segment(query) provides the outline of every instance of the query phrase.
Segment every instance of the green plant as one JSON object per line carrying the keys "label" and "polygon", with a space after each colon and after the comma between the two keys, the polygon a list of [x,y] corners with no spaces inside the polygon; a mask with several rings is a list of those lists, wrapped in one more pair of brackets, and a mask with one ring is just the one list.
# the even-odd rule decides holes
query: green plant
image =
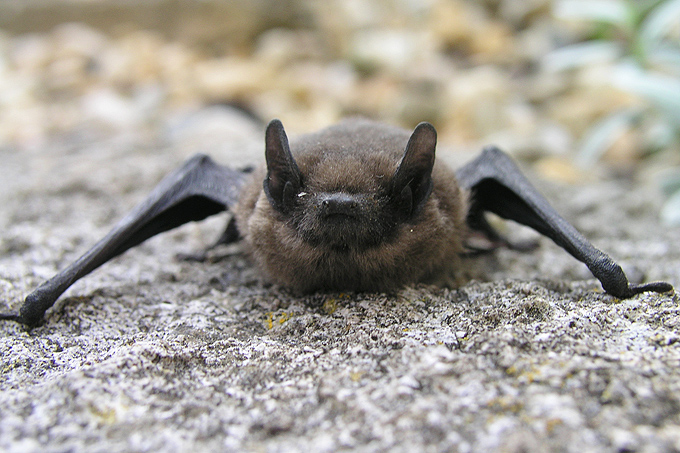
{"label": "green plant", "polygon": [[[620,135],[631,128],[639,128],[645,139],[643,152],[647,154],[670,149],[680,150],[680,0],[560,0],[555,3],[554,15],[561,19],[589,22],[595,26],[586,41],[560,48],[546,56],[545,65],[549,70],[562,71],[581,67],[595,63],[610,63],[612,67],[610,84],[617,89],[645,100],[644,105],[614,112],[594,125],[584,137],[576,161],[585,165],[591,164],[601,157]],[[661,214],[663,220],[671,224],[680,224],[680,169],[676,168],[671,173],[663,185],[669,196]]]}

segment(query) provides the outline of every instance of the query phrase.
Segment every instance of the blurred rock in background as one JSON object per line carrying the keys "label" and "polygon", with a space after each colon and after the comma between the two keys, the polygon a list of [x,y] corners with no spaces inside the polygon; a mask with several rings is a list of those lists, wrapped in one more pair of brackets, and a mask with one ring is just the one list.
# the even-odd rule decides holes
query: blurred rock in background
{"label": "blurred rock in background", "polygon": [[[214,104],[230,104],[243,108],[265,121],[278,116],[293,134],[321,128],[343,117],[358,114],[410,127],[423,120],[435,123],[442,141],[471,150],[492,142],[521,157],[537,162],[536,169],[550,177],[572,182],[583,178],[591,164],[576,168],[571,163],[593,125],[619,111],[643,110],[648,100],[611,84],[617,57],[607,53],[593,54],[587,64],[575,64],[557,52],[560,48],[592,38],[602,23],[588,23],[563,13],[579,1],[519,0],[425,0],[235,1],[184,2],[177,0],[119,1],[30,1],[0,2],[0,144],[21,148],[39,146],[52,135],[88,130],[162,132],[169,118]],[[645,145],[650,130],[612,129],[597,145],[597,157],[616,165],[620,174],[630,174],[650,147]],[[662,166],[676,165],[680,159],[677,137],[665,145],[674,151],[662,159]],[[616,12],[623,2],[610,1]],[[679,32],[670,27],[672,37]]]}

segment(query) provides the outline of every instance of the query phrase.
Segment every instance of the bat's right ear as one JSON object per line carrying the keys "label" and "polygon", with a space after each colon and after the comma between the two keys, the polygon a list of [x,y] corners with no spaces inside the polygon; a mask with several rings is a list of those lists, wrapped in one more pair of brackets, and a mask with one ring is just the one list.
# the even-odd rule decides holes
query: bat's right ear
{"label": "bat's right ear", "polygon": [[431,124],[424,122],[417,125],[409,140],[403,157],[393,178],[392,196],[397,210],[404,218],[409,218],[419,212],[426,202],[433,188],[433,183],[431,175],[435,159],[435,152],[437,137],[436,130]]}
{"label": "bat's right ear", "polygon": [[263,184],[264,191],[273,207],[283,213],[289,212],[294,205],[296,195],[301,191],[301,178],[299,169],[291,153],[287,136],[280,120],[274,119],[267,126],[265,139],[266,145],[265,153],[267,166],[267,175]]}

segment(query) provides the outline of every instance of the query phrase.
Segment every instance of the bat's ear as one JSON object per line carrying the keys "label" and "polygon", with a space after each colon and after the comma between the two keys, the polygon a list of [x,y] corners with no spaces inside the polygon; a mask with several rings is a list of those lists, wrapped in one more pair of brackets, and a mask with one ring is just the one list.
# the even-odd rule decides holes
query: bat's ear
{"label": "bat's ear", "polygon": [[427,122],[423,122],[417,125],[409,140],[403,157],[397,169],[393,179],[392,194],[397,211],[405,218],[410,218],[421,210],[428,198],[433,186],[431,174],[435,159],[435,151],[437,136],[435,128]]}
{"label": "bat's ear", "polygon": [[267,176],[263,182],[264,191],[273,207],[279,211],[285,213],[291,210],[295,202],[295,198],[301,188],[301,178],[299,169],[290,151],[288,139],[281,121],[274,119],[267,126],[265,139],[266,145],[265,153],[267,166]]}

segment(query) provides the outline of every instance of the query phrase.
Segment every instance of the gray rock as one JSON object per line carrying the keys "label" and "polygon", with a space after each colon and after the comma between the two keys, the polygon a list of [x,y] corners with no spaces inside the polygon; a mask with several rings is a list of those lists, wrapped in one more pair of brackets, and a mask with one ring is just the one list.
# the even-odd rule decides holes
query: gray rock
{"label": "gray rock", "polygon": [[[623,302],[605,295],[580,264],[546,240],[530,255],[505,251],[470,262],[481,278],[458,289],[408,288],[397,294],[319,294],[300,298],[262,282],[238,247],[217,249],[206,264],[174,260],[175,253],[197,251],[218,237],[227,215],[198,224],[191,224],[153,239],[115,259],[73,286],[48,314],[45,325],[29,331],[11,322],[0,322],[0,449],[7,451],[334,451],[346,449],[365,451],[602,451],[623,450],[667,451],[680,449],[680,356],[678,295],[647,294]],[[193,122],[188,120],[161,138],[72,135],[34,151],[0,148],[0,166],[3,170],[0,218],[0,310],[16,309],[29,290],[84,251],[185,157],[191,146]],[[611,183],[578,188],[541,185],[557,207],[595,242],[627,266],[635,266],[647,279],[665,279],[680,285],[680,233],[662,229],[655,219],[659,201],[646,189]],[[215,157],[223,163],[243,150],[229,150],[225,143]],[[532,235],[511,227],[511,235]]]}

